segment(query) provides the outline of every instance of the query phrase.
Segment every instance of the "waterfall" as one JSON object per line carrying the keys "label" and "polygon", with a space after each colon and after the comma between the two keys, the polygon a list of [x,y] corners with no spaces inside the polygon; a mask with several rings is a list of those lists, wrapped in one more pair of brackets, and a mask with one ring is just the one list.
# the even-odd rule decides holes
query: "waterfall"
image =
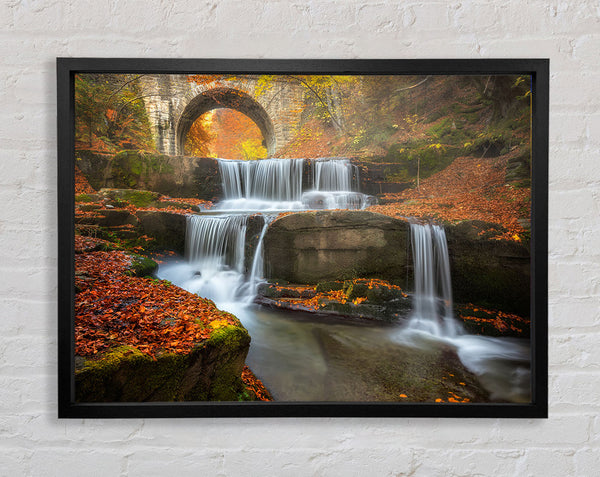
{"label": "waterfall", "polygon": [[217,159],[225,198],[215,208],[220,210],[237,211],[272,211],[314,209],[363,209],[375,203],[375,198],[359,192],[360,176],[359,168],[344,158],[310,160],[312,171],[312,189],[304,189],[303,184],[303,174],[304,166],[307,162],[303,159],[269,159],[249,161]]}
{"label": "waterfall", "polygon": [[276,215],[263,215],[264,223],[258,241],[253,259],[252,264],[248,287],[248,298],[253,299],[256,294],[256,288],[258,281],[264,278],[264,260],[263,243],[266,232],[271,222],[275,219]]}
{"label": "waterfall", "polygon": [[415,289],[413,297],[414,309],[408,326],[413,329],[425,331],[436,336],[455,336],[461,332],[460,326],[453,317],[453,307],[449,260],[446,236],[443,228],[439,225],[410,223]]}
{"label": "waterfall", "polygon": [[326,160],[318,160],[314,162],[313,177],[314,189],[320,191],[343,191],[348,192],[352,191],[352,187],[353,167],[347,159],[330,159]]}
{"label": "waterfall", "polygon": [[320,159],[313,162],[313,184],[314,190],[305,192],[302,197],[303,206],[308,209],[345,209],[362,210],[376,202],[374,197],[359,193],[360,177],[359,167],[351,164],[348,159]]}
{"label": "waterfall", "polygon": [[186,264],[180,266],[166,267],[161,277],[167,279],[187,290],[220,303],[231,303],[238,299],[243,291],[245,281],[244,276],[245,241],[248,215],[222,215],[218,216],[202,215],[189,215],[186,219]]}
{"label": "waterfall", "polygon": [[225,159],[218,159],[219,167],[225,198],[224,205],[244,208],[243,205],[252,205],[260,209],[268,208],[268,203],[274,204],[281,203],[287,204],[288,208],[300,208],[292,206],[295,202],[298,206],[302,197],[302,171],[305,159],[265,159],[258,161],[236,161]]}
{"label": "waterfall", "polygon": [[242,273],[243,269],[247,215],[204,216],[196,215],[188,215],[186,219],[186,259],[191,263],[200,267],[200,270],[208,271],[221,269],[226,267]]}
{"label": "waterfall", "polygon": [[251,303],[255,296],[257,286],[263,277],[263,242],[268,226],[277,215],[262,215],[263,223],[251,264],[245,270],[246,237],[248,214],[229,214],[225,215],[188,215],[186,221],[186,265],[178,268],[178,275],[169,275],[169,269],[162,273],[164,277],[188,290],[215,301],[220,306],[227,308],[229,304],[237,302]]}
{"label": "waterfall", "polygon": [[[211,211],[198,215],[187,216],[186,230],[186,264],[161,267],[161,277],[169,280],[187,290],[213,300],[223,309],[230,308],[231,304],[251,303],[256,293],[257,285],[263,277],[263,241],[269,225],[276,217],[275,213],[286,210],[329,209],[363,209],[372,203],[374,198],[353,190],[353,182],[359,183],[359,170],[346,159],[311,159],[313,173],[311,189],[305,191],[303,185],[304,159],[269,159],[249,161],[217,159],[224,196],[223,200],[216,204]],[[264,220],[250,267],[245,267],[247,225],[250,215],[261,215]]]}

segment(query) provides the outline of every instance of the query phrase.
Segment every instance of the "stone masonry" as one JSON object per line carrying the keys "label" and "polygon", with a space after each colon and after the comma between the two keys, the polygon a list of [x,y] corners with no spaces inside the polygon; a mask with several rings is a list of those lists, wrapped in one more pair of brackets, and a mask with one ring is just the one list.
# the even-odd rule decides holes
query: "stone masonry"
{"label": "stone masonry", "polygon": [[258,93],[258,76],[230,80],[224,79],[205,84],[199,84],[188,80],[188,75],[144,75],[140,79],[157,149],[161,153],[172,155],[185,155],[184,146],[186,136],[193,122],[201,115],[213,109],[226,107],[237,110],[245,114],[255,122],[261,131],[265,140],[268,155],[272,156],[291,140],[297,129],[304,103],[302,87],[293,81],[277,80],[270,87]]}

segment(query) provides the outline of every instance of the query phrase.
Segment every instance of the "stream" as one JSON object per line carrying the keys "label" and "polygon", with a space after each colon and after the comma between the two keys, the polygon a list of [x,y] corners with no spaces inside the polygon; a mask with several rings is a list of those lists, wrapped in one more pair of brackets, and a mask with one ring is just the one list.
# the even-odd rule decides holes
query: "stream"
{"label": "stream", "polygon": [[[447,245],[443,227],[429,224],[411,223],[411,238],[415,271],[415,288],[412,311],[400,322],[393,324],[327,316],[322,314],[272,309],[253,304],[257,284],[263,281],[262,241],[269,224],[279,211],[315,209],[363,209],[373,202],[373,198],[358,191],[358,172],[347,159],[320,160],[313,163],[311,181],[303,180],[303,159],[258,161],[218,160],[226,199],[216,204],[210,214],[187,216],[186,260],[162,263],[156,275],[192,292],[213,300],[219,308],[235,314],[249,332],[252,340],[246,363],[278,401],[355,401],[458,402],[530,402],[530,345],[527,339],[493,338],[467,334],[452,316],[453,309]],[[263,216],[263,225],[250,269],[244,267],[245,237],[248,217],[258,212]]]}

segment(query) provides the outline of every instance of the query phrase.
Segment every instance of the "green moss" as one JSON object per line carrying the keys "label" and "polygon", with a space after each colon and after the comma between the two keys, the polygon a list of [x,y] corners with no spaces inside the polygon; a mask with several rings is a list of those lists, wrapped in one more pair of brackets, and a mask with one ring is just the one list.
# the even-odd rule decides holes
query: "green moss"
{"label": "green moss", "polygon": [[508,152],[507,145],[507,141],[504,134],[500,132],[489,132],[480,134],[472,140],[465,143],[465,152],[468,154],[483,157],[495,157],[501,154]]}
{"label": "green moss", "polygon": [[250,342],[250,337],[246,329],[240,324],[239,326],[227,325],[213,330],[211,336],[205,345],[209,349],[213,347],[219,348],[221,357],[220,366],[216,368],[212,378],[212,383],[208,395],[208,400],[221,401],[235,401],[240,399],[243,395],[245,388],[241,379],[241,371],[243,367],[246,355]]}
{"label": "green moss", "polygon": [[406,182],[415,179],[418,172],[421,179],[426,178],[448,166],[453,160],[464,152],[462,147],[438,143],[434,143],[427,140],[418,140],[405,143],[396,143],[390,147],[386,156],[386,161],[400,165],[402,167],[396,167],[393,174],[385,174],[385,180],[395,182]]}
{"label": "green moss", "polygon": [[138,255],[130,254],[133,258],[129,274],[133,276],[140,277],[153,276],[157,269],[158,265],[155,261],[147,257],[142,256]]}
{"label": "green moss", "polygon": [[355,307],[350,303],[344,303],[344,304],[337,302],[331,302],[325,304],[321,310],[328,311],[332,311],[343,314],[347,315],[351,315],[355,312]]}
{"label": "green moss", "polygon": [[154,192],[146,191],[129,190],[124,192],[122,198],[126,201],[133,205],[137,207],[147,207],[151,205],[157,198],[158,194]]}
{"label": "green moss", "polygon": [[114,400],[121,400],[121,393],[115,389],[110,387],[110,383],[126,363],[135,367],[146,360],[152,360],[134,347],[128,346],[121,346],[106,354],[99,360],[85,360],[83,367],[75,372],[75,382],[76,400],[82,402],[100,402]]}
{"label": "green moss", "polygon": [[245,388],[241,379],[241,372],[250,341],[249,333],[241,326],[228,325],[214,330],[210,338],[196,346],[190,353],[184,354],[165,353],[157,355],[155,360],[132,346],[121,346],[107,353],[100,360],[86,360],[75,373],[76,387],[76,399],[80,402],[99,402],[122,401],[126,402],[202,400],[234,401],[251,398],[244,396]]}
{"label": "green moss", "polygon": [[354,300],[360,297],[366,297],[369,290],[368,286],[364,283],[358,281],[349,285],[345,291],[346,295],[349,300]]}
{"label": "green moss", "polygon": [[112,158],[110,166],[113,180],[118,187],[134,188],[139,184],[141,177],[153,173],[173,173],[173,167],[168,164],[168,156],[145,153],[140,151],[133,151],[127,150],[117,154]]}
{"label": "green moss", "polygon": [[250,343],[250,337],[247,330],[242,326],[226,325],[213,330],[209,339],[206,343],[207,346],[224,347],[229,350],[232,349],[236,349]]}
{"label": "green moss", "polygon": [[75,201],[78,202],[85,202],[83,203],[91,202],[93,201],[92,197],[89,196],[91,195],[84,193],[80,194],[75,195]]}
{"label": "green moss", "polygon": [[328,281],[326,282],[321,282],[316,285],[316,292],[320,293],[332,291],[336,291],[341,290],[345,288],[345,282],[339,281]]}

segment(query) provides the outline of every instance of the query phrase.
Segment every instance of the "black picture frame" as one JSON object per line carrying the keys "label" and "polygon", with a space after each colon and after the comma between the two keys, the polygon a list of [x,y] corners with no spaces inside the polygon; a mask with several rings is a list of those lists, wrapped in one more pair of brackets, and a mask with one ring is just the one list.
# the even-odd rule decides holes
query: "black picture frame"
{"label": "black picture frame", "polygon": [[[229,417],[430,417],[545,418],[548,414],[547,302],[548,180],[549,59],[486,59],[322,60],[186,59],[94,58],[57,58],[58,179],[58,418],[152,418]],[[526,74],[532,77],[532,139],[531,286],[532,402],[528,404],[472,404],[317,402],[180,402],[158,403],[77,403],[74,399],[74,185],[75,131],[74,78],[77,73],[175,73],[304,74],[468,75]]]}

